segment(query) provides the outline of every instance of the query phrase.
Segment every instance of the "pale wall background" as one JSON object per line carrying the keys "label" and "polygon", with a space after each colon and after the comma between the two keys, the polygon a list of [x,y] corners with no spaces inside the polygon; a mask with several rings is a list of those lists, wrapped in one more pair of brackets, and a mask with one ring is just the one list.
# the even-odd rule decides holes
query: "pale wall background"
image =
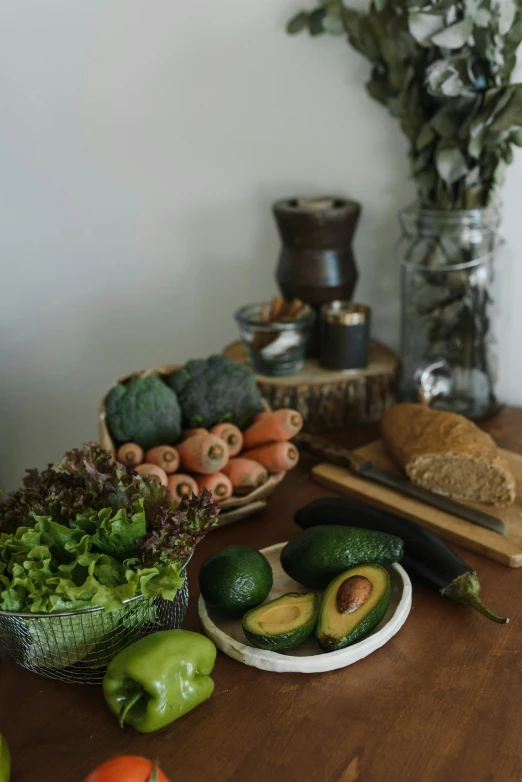
{"label": "pale wall background", "polygon": [[[66,448],[96,436],[97,401],[116,378],[132,370],[218,351],[237,335],[231,313],[240,304],[274,294],[273,270],[279,245],[269,207],[276,198],[297,193],[332,192],[358,198],[365,206],[355,245],[361,275],[356,297],[373,305],[376,336],[396,346],[398,333],[398,270],[391,251],[398,234],[396,212],[413,197],[407,178],[406,144],[393,120],[366,96],[363,85],[368,65],[341,40],[286,37],[284,22],[301,4],[298,0],[5,0],[0,5],[0,254],[1,262],[0,347],[0,483],[6,490],[16,486],[24,469],[58,458]],[[518,156],[505,189],[505,234],[514,251],[513,316],[511,332],[503,347],[503,399],[522,404],[522,366],[518,358],[522,334],[522,315],[516,291],[521,289],[522,157]]]}

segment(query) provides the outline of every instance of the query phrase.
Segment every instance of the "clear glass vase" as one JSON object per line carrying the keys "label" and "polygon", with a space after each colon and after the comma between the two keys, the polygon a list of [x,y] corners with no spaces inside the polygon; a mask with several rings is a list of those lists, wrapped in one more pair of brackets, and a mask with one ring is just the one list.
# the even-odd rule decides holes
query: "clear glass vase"
{"label": "clear glass vase", "polygon": [[503,243],[499,236],[499,211],[494,209],[446,212],[420,209],[411,206],[400,214],[403,234],[398,246],[402,277],[401,357],[402,361],[401,394],[404,399],[425,401],[433,407],[454,411],[473,419],[483,418],[493,413],[498,407],[496,392],[498,369],[497,351],[501,335],[506,328],[507,309],[504,310],[507,267],[505,253],[500,252]]}

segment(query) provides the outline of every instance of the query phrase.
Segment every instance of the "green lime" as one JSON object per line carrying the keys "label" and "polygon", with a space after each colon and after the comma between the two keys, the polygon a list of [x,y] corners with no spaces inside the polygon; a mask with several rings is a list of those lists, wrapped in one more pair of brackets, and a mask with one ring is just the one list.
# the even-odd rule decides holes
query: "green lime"
{"label": "green lime", "polygon": [[200,569],[199,578],[200,591],[208,605],[230,614],[241,614],[263,602],[270,592],[273,582],[272,570],[268,561],[258,550],[247,546],[232,546],[216,553],[207,558]]}

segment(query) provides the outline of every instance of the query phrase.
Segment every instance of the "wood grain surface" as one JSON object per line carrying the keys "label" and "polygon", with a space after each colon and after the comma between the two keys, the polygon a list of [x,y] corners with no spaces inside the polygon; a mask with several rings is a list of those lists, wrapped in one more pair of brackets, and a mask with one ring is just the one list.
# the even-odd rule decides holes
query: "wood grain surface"
{"label": "wood grain surface", "polygon": [[[0,665],[0,730],[6,737],[13,753],[13,782],[81,782],[90,770],[107,758],[125,752],[159,759],[171,782],[449,782],[515,782],[522,779],[522,605],[522,571],[510,569],[463,549],[457,549],[479,573],[484,600],[494,609],[511,617],[507,627],[493,624],[469,608],[454,604],[414,582],[413,609],[404,627],[386,646],[349,668],[319,675],[273,674],[249,668],[219,653],[214,673],[215,692],[210,700],[161,733],[141,736],[128,727],[121,731],[106,707],[99,687],[60,684],[31,674],[4,659]],[[198,549],[189,568],[191,598],[186,627],[197,631],[197,573],[205,556],[231,543],[267,546],[299,534],[291,518],[295,510],[316,497],[332,494],[309,479],[310,457],[281,483],[261,514],[208,536]],[[506,409],[486,427],[505,448],[522,451],[522,411]],[[377,437],[376,427],[335,436],[336,441],[354,448]]]}
{"label": "wood grain surface", "polygon": [[[298,410],[303,415],[306,431],[312,433],[338,432],[352,427],[356,427],[379,421],[386,409],[396,402],[399,367],[399,358],[391,349],[375,341],[371,341],[368,367],[363,369],[343,370],[328,370],[322,367],[316,358],[307,358],[301,372],[290,376],[275,376],[255,375],[259,391],[273,409],[287,407]],[[240,363],[247,363],[246,347],[240,342],[235,342],[225,348],[223,354]]]}
{"label": "wood grain surface", "polygon": [[[514,505],[506,508],[498,508],[467,502],[462,504],[482,510],[501,519],[506,527],[506,535],[502,535],[439,510],[375,482],[354,475],[346,469],[336,465],[324,463],[318,464],[312,469],[312,476],[321,484],[361,501],[398,514],[421,523],[450,542],[459,544],[510,567],[522,567],[522,455],[501,449],[502,454],[516,479],[517,495]],[[401,475],[401,470],[392,462],[381,439],[359,448],[356,452],[369,460],[377,467],[389,473]]]}

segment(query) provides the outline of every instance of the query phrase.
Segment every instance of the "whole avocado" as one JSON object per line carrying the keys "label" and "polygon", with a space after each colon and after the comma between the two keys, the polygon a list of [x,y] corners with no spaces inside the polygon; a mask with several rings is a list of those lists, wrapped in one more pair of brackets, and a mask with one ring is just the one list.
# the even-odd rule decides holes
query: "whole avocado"
{"label": "whole avocado", "polygon": [[263,409],[262,399],[257,388],[255,377],[249,369],[227,357],[213,354],[210,358],[190,360],[183,368],[176,370],[167,377],[167,382],[176,394],[182,411],[184,423],[187,428],[209,427],[222,422],[231,422],[243,429],[247,426],[254,415]]}
{"label": "whole avocado", "polygon": [[284,571],[296,581],[312,589],[324,589],[334,578],[345,570],[364,564],[389,564],[399,561],[403,554],[403,542],[399,537],[387,533],[353,527],[329,526],[310,527],[298,537],[290,541],[281,552],[281,564]]}
{"label": "whole avocado", "polygon": [[273,575],[269,562],[261,552],[249,546],[231,546],[217,552],[207,558],[200,569],[199,578],[200,591],[207,604],[223,612],[233,615],[240,615],[263,602],[269,594],[273,584]]}
{"label": "whole avocado", "polygon": [[106,422],[111,436],[117,443],[134,442],[146,449],[175,442],[181,437],[182,421],[181,411],[175,393],[157,376],[135,378],[124,384],[119,384],[112,388],[105,400]]}

